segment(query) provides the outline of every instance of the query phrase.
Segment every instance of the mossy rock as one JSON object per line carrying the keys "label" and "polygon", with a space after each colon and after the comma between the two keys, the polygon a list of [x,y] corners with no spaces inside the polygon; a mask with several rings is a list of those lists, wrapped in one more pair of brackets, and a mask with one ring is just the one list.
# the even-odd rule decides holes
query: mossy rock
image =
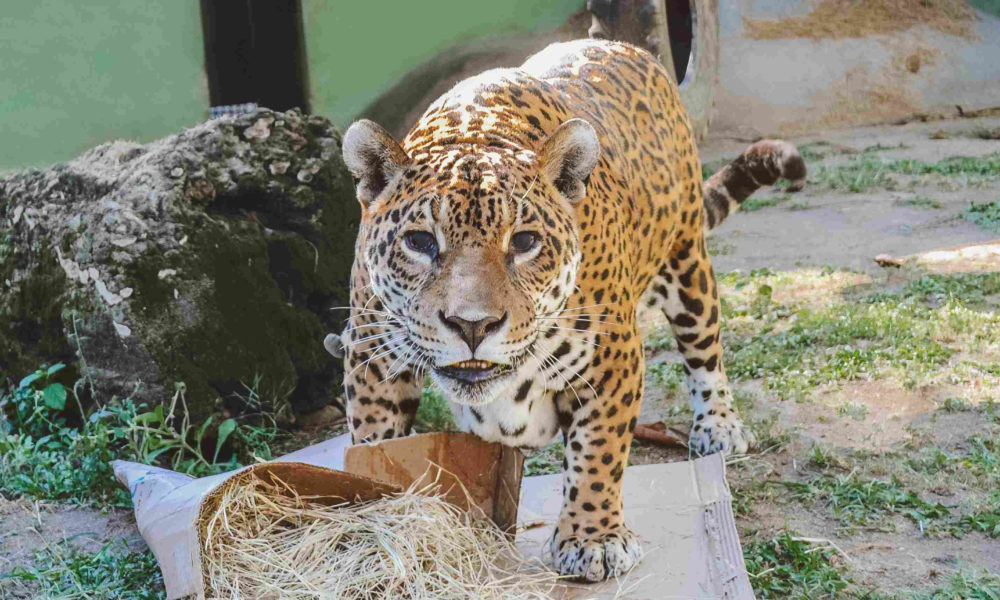
{"label": "mossy rock", "polygon": [[234,408],[254,385],[264,400],[289,401],[295,412],[309,412],[330,403],[339,393],[340,365],[325,353],[321,341],[328,331],[341,331],[344,314],[330,308],[347,304],[349,276],[359,216],[351,179],[340,157],[340,134],[325,118],[262,110],[244,117],[216,119],[147,146],[118,141],[97,147],[68,164],[17,173],[0,180],[0,388],[43,364],[61,361],[76,365],[75,371],[100,397],[129,396],[147,402],[163,402],[179,382],[186,384],[188,404],[195,418],[216,411],[218,399]]}

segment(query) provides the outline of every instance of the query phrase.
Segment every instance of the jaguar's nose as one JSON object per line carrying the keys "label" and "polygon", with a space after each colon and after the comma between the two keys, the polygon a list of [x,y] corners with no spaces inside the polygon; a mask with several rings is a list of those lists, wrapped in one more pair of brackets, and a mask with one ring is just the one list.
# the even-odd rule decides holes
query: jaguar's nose
{"label": "jaguar's nose", "polygon": [[506,321],[509,313],[505,311],[501,317],[490,316],[474,320],[470,320],[456,315],[445,315],[443,311],[439,311],[439,317],[446,327],[457,333],[462,340],[468,345],[473,355],[485,337],[500,329]]}

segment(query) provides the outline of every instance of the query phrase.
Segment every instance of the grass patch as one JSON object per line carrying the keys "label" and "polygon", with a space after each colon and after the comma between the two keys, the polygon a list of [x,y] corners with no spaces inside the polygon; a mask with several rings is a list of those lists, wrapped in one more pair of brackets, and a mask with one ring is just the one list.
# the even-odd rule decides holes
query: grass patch
{"label": "grass patch", "polygon": [[842,154],[850,150],[835,147],[827,141],[817,141],[797,147],[801,157],[807,162],[812,162],[819,161],[831,155],[838,154]]}
{"label": "grass patch", "polygon": [[915,600],[997,600],[1000,596],[1000,576],[985,571],[979,574],[966,571],[961,571],[952,575],[947,584],[930,592],[911,596]]}
{"label": "grass patch", "polygon": [[806,465],[811,468],[816,469],[842,468],[843,462],[839,456],[831,449],[820,445],[814,445],[811,450]]}
{"label": "grass patch", "polygon": [[838,191],[850,193],[859,193],[875,188],[895,189],[897,183],[891,176],[892,174],[909,175],[938,175],[948,177],[966,177],[974,184],[977,180],[994,180],[1000,177],[1000,152],[994,153],[979,157],[949,157],[937,162],[930,163],[911,159],[904,159],[888,161],[882,160],[867,151],[850,160],[847,164],[831,166],[821,166],[812,178],[813,183]]}
{"label": "grass patch", "polygon": [[[1000,272],[989,272],[985,273],[971,273],[947,275],[937,274],[931,274],[909,284],[904,289],[900,295],[904,298],[914,298],[925,301],[957,300],[967,304],[979,304],[985,301],[986,296],[1000,293]],[[880,297],[889,297],[884,294]]]}
{"label": "grass patch", "polygon": [[973,411],[975,408],[972,404],[962,399],[953,397],[948,397],[939,408],[942,412],[950,413],[967,412]]}
{"label": "grass patch", "polygon": [[896,200],[895,204],[901,206],[909,206],[926,209],[942,209],[943,205],[941,202],[928,196],[923,196],[920,195],[909,198],[901,199]]}
{"label": "grass patch", "polygon": [[827,166],[822,164],[811,178],[814,184],[838,191],[852,193],[860,193],[876,187],[892,187],[893,183],[889,176],[885,163],[876,158],[864,157],[852,159],[847,165]]}
{"label": "grass patch", "polygon": [[987,571],[977,572],[967,569],[961,569],[950,574],[945,585],[926,591],[904,591],[896,593],[879,592],[871,590],[867,590],[860,594],[859,598],[866,600],[997,600],[1000,596],[1000,575]]}
{"label": "grass patch", "polygon": [[911,175],[936,174],[947,176],[980,175],[995,178],[1000,174],[1000,152],[995,152],[987,155],[975,157],[957,156],[949,157],[933,163],[929,163],[913,159],[902,159],[887,163],[888,170],[895,173]]}
{"label": "grass patch", "polygon": [[1000,537],[1000,509],[996,510],[979,512],[969,515],[962,516],[959,522],[959,527],[964,531],[973,531],[982,533],[991,538],[996,538]]}
{"label": "grass patch", "polygon": [[[976,435],[971,437],[957,450],[949,452],[937,447],[926,447],[909,453],[903,461],[913,472],[926,478],[935,478],[939,480],[944,477],[953,482],[960,482],[967,487],[978,487],[989,491],[1000,489],[1000,438],[994,435]],[[994,494],[991,498],[989,508],[985,512],[993,512],[1000,509],[1000,496]]]}
{"label": "grass patch", "polygon": [[782,486],[791,491],[796,499],[810,502],[819,501],[826,503],[833,514],[845,526],[885,524],[890,515],[904,515],[923,527],[924,523],[949,516],[949,509],[940,504],[923,501],[913,492],[903,488],[902,482],[893,477],[886,481],[875,479],[863,479],[853,473],[842,477],[822,475],[805,482],[779,482]]}
{"label": "grass patch", "polygon": [[11,393],[0,399],[0,492],[42,500],[57,500],[87,505],[131,507],[129,494],[114,478],[109,462],[117,458],[158,465],[199,477],[234,469],[249,461],[271,458],[269,446],[279,432],[272,422],[256,425],[230,418],[216,423],[210,418],[196,427],[188,420],[183,386],[179,387],[169,405],[150,408],[127,399],[112,401],[85,415],[81,423],[73,423],[74,414],[67,401],[71,393],[53,378],[63,366],[56,365],[26,376]]}
{"label": "grass patch", "polygon": [[434,432],[449,432],[458,430],[453,414],[443,395],[436,389],[426,386],[422,391],[421,399],[417,413],[414,426],[419,433]]}
{"label": "grass patch", "polygon": [[77,599],[100,600],[159,600],[165,597],[162,576],[151,551],[131,552],[115,544],[107,544],[95,553],[85,552],[63,542],[35,552],[33,564],[27,567],[16,567],[0,577],[0,597],[6,588],[10,588],[15,598],[20,593],[33,590],[31,598],[73,600]]}
{"label": "grass patch", "polygon": [[751,583],[758,598],[807,598],[834,597],[848,588],[850,583],[844,567],[835,563],[835,551],[831,548],[806,542],[787,531],[771,539],[747,542],[744,546],[744,557]]}
{"label": "grass patch", "polygon": [[[990,494],[986,502],[961,509],[923,500],[915,493],[905,488],[901,480],[894,476],[887,479],[865,479],[854,473],[838,477],[825,473],[805,482],[779,482],[782,487],[792,491],[793,497],[799,500],[824,502],[846,528],[862,525],[886,526],[891,515],[902,515],[912,520],[927,535],[947,535],[959,538],[970,532],[976,532],[993,538],[1000,537],[1000,494],[996,490],[1000,483],[999,441],[992,437],[975,436],[966,441],[963,452],[949,453],[937,447],[924,447],[917,453],[910,451],[895,455],[894,459],[900,461],[913,472],[938,485],[947,480],[949,487],[968,488],[968,483],[975,482]],[[821,470],[844,469],[856,465],[819,446],[814,446],[807,462],[808,467]]]}
{"label": "grass patch", "polygon": [[902,142],[896,145],[887,145],[879,143],[865,147],[861,152],[863,154],[870,154],[890,150],[896,150],[907,149],[910,147]]}
{"label": "grass patch", "polygon": [[740,210],[744,212],[751,212],[759,210],[763,208],[776,206],[791,199],[789,195],[784,195],[780,196],[768,196],[757,198],[752,197],[744,201],[740,206]]}
{"label": "grass patch", "polygon": [[562,442],[555,442],[531,453],[526,459],[524,465],[524,475],[528,476],[554,474],[561,472],[565,453],[565,449]]}
{"label": "grass patch", "polygon": [[840,304],[825,311],[799,310],[780,332],[766,329],[754,335],[744,336],[724,335],[728,352],[727,371],[731,377],[748,379],[765,378],[765,387],[782,395],[792,395],[822,384],[873,376],[888,366],[904,366],[926,370],[946,363],[954,351],[930,339],[934,328],[927,323],[927,309],[898,303],[879,303],[867,305]]}
{"label": "grass patch", "polygon": [[864,421],[868,416],[870,411],[867,405],[863,403],[851,402],[845,402],[837,408],[837,413],[842,416],[858,421]]}
{"label": "grass patch", "polygon": [[649,366],[647,369],[649,376],[655,384],[659,387],[669,396],[676,396],[679,392],[686,379],[684,372],[684,365],[680,362],[659,362]]}
{"label": "grass patch", "polygon": [[778,422],[779,416],[777,412],[771,412],[764,416],[756,419],[746,419],[751,413],[747,411],[741,411],[740,413],[754,437],[756,449],[762,452],[768,452],[779,451],[784,448],[791,442],[793,434],[783,429]]}
{"label": "grass patch", "polygon": [[973,203],[963,214],[966,219],[978,225],[983,228],[991,231],[1000,232],[1000,201],[993,201],[986,203]]}
{"label": "grass patch", "polygon": [[967,452],[955,458],[956,462],[969,472],[981,480],[994,485],[1000,489],[1000,437],[993,436],[989,437],[979,436],[973,436],[967,442]]}
{"label": "grass patch", "polygon": [[958,350],[991,352],[998,341],[1000,318],[994,311],[974,308],[989,296],[1000,292],[1000,273],[949,275],[929,275],[895,292],[866,292],[844,288],[854,299],[847,299],[830,291],[852,280],[847,274],[830,271],[793,274],[756,270],[749,274],[725,273],[718,276],[722,291],[723,340],[727,373],[733,380],[762,380],[766,391],[783,398],[805,399],[818,386],[860,379],[897,378],[907,387],[929,383],[954,374],[944,369]]}

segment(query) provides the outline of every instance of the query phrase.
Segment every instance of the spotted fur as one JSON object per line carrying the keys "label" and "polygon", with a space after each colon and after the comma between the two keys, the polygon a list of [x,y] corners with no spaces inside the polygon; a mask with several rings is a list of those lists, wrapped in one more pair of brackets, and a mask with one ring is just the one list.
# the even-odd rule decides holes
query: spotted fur
{"label": "spotted fur", "polygon": [[[559,572],[591,581],[624,574],[642,554],[638,538],[626,527],[622,507],[622,479],[643,393],[644,356],[635,313],[640,306],[661,309],[670,320],[684,360],[695,418],[691,440],[695,452],[745,452],[750,441],[733,406],[721,360],[718,293],[705,243],[700,162],[677,89],[659,63],[646,52],[624,43],[585,40],[552,45],[519,68],[492,70],[461,83],[433,104],[400,145],[375,123],[359,121],[344,136],[344,158],[357,179],[363,215],[352,278],[352,312],[344,337],[348,421],[355,441],[391,438],[409,434],[427,374],[443,389],[462,427],[486,439],[522,447],[540,447],[562,433],[566,449],[563,473],[564,505],[551,543]],[[452,367],[473,359],[499,366],[487,380],[471,383],[453,378]]]}

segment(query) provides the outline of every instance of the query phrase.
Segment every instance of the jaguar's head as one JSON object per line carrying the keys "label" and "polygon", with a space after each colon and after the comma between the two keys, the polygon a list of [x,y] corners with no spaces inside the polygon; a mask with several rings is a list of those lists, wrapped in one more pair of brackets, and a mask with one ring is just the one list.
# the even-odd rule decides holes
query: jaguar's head
{"label": "jaguar's head", "polygon": [[532,352],[537,341],[559,324],[553,317],[564,307],[574,289],[581,254],[575,206],[585,197],[588,178],[599,159],[599,143],[593,127],[581,119],[564,122],[538,149],[517,151],[467,144],[455,144],[433,152],[414,152],[411,157],[383,128],[370,121],[355,122],[344,136],[344,159],[357,181],[357,194],[363,214],[358,246],[370,274],[372,289],[388,314],[386,342],[395,345],[409,363],[426,368],[451,401],[471,405],[489,403],[510,384],[519,368],[535,369],[544,357]]}

